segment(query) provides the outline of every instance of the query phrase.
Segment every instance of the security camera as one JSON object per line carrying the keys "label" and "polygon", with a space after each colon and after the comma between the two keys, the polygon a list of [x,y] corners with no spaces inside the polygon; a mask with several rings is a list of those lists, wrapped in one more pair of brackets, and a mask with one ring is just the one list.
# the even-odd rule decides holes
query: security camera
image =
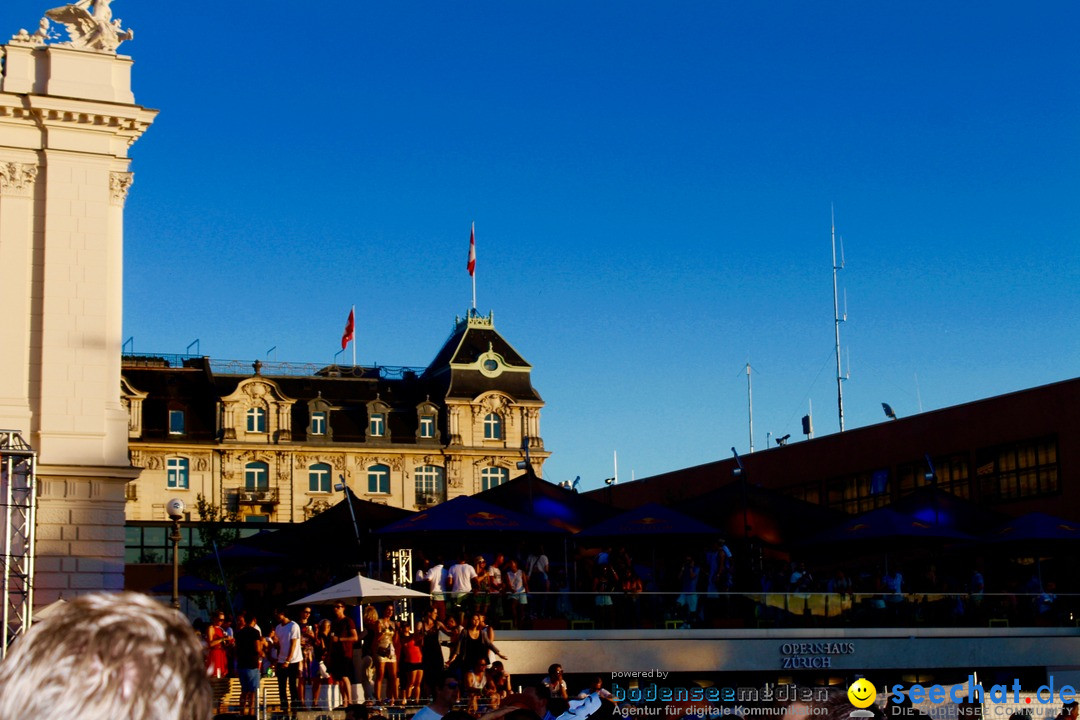
{"label": "security camera", "polygon": [[172,498],[166,505],[166,511],[169,517],[174,520],[179,520],[184,518],[185,511],[186,507],[184,502],[178,498]]}

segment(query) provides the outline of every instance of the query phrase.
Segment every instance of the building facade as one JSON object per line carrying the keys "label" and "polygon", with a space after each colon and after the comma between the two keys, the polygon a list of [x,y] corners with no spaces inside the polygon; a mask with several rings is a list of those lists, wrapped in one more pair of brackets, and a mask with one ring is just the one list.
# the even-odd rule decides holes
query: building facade
{"label": "building facade", "polygon": [[850,514],[858,514],[896,502],[927,485],[1013,516],[1038,511],[1080,522],[1080,379],[1073,379],[798,442],[742,456],[743,474],[737,477],[735,460],[730,458],[596,490],[589,495],[617,507],[630,508],[648,502],[671,504],[686,501],[742,477],[751,483]]}
{"label": "building facade", "polygon": [[129,521],[165,521],[164,503],[177,496],[193,509],[199,496],[245,522],[300,522],[340,500],[336,485],[344,482],[358,497],[411,510],[479,492],[509,480],[519,462],[528,460],[539,474],[547,456],[538,427],[543,401],[531,385],[531,365],[495,330],[493,317],[472,313],[455,321],[453,332],[427,368],[339,366],[307,367],[255,363],[248,368],[200,357],[124,356],[122,390],[128,414],[128,440],[132,465],[144,469],[138,481],[129,485],[125,512]]}
{"label": "building facade", "polygon": [[0,304],[3,308],[3,342],[0,346],[0,428],[20,433],[38,455],[35,601],[42,605],[63,596],[94,590],[120,590],[123,586],[125,487],[139,472],[128,463],[126,417],[120,398],[122,295],[123,210],[132,181],[129,151],[158,113],[136,104],[130,87],[131,58],[116,54],[116,46],[128,36],[104,18],[90,16],[63,46],[49,44],[48,19],[34,35],[22,31],[0,48]]}

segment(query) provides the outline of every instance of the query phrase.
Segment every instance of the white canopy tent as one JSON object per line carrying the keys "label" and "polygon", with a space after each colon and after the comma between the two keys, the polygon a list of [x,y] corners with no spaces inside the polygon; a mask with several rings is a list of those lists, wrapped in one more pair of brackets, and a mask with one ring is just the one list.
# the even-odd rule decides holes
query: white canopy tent
{"label": "white canopy tent", "polygon": [[388,601],[407,598],[431,598],[428,594],[369,578],[357,573],[355,576],[291,603],[289,605],[314,604],[329,604],[337,602],[356,604]]}

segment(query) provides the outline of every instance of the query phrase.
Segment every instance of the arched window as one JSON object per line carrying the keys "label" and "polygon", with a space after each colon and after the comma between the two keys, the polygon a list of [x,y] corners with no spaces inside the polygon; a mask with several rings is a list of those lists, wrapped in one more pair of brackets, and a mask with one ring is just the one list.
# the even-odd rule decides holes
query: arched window
{"label": "arched window", "polygon": [[266,433],[266,412],[263,408],[253,407],[248,410],[246,414],[246,428],[249,433]]}
{"label": "arched window", "polygon": [[269,468],[267,463],[263,462],[250,462],[245,465],[245,489],[250,491],[265,490],[269,490]]}
{"label": "arched window", "polygon": [[482,490],[487,490],[507,482],[509,478],[509,473],[506,468],[496,467],[484,467],[481,472],[481,484]]}
{"label": "arched window", "polygon": [[187,458],[179,457],[171,457],[167,459],[166,467],[167,469],[167,487],[170,489],[189,489],[189,462]]}
{"label": "arched window", "polygon": [[370,467],[367,472],[369,493],[390,494],[390,469],[387,465],[378,464]]}
{"label": "arched window", "polygon": [[309,491],[328,493],[331,491],[331,468],[329,464],[323,463],[318,463],[309,466]]}
{"label": "arched window", "polygon": [[416,505],[430,505],[440,501],[443,495],[444,477],[442,467],[427,465],[414,468]]}
{"label": "arched window", "polygon": [[499,440],[503,439],[502,424],[502,418],[496,413],[488,413],[484,418],[484,440]]}

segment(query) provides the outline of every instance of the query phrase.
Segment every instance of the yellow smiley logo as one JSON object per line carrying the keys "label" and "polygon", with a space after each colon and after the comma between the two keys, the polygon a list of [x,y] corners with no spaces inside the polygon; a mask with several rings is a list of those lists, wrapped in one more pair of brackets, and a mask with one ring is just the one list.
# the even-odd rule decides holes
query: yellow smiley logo
{"label": "yellow smiley logo", "polygon": [[866,708],[873,704],[876,698],[876,689],[866,678],[861,678],[852,683],[848,690],[848,699],[853,706],[861,709]]}

